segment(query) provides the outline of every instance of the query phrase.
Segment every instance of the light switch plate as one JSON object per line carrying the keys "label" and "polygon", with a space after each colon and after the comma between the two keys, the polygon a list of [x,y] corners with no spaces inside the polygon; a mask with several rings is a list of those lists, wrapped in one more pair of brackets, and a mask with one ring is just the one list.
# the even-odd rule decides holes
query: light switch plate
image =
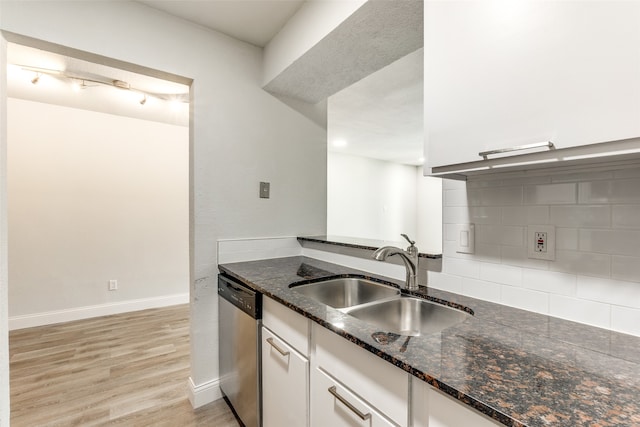
{"label": "light switch plate", "polygon": [[463,224],[459,226],[458,233],[456,237],[456,253],[475,254],[475,224]]}
{"label": "light switch plate", "polygon": [[527,228],[527,248],[528,258],[544,260],[555,261],[555,226],[549,225],[529,225]]}
{"label": "light switch plate", "polygon": [[259,194],[260,198],[270,198],[270,183],[268,182],[260,182],[260,192]]}

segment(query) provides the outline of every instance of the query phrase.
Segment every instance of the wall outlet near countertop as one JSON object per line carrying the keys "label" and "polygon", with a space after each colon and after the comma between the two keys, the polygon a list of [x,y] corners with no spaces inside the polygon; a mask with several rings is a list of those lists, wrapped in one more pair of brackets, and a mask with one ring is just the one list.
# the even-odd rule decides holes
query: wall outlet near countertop
{"label": "wall outlet near countertop", "polygon": [[456,253],[475,254],[475,224],[462,224],[459,229],[459,233],[456,240]]}
{"label": "wall outlet near countertop", "polygon": [[110,291],[114,291],[118,289],[118,285],[117,280],[113,280],[113,279],[108,281],[108,290]]}
{"label": "wall outlet near countertop", "polygon": [[549,225],[529,225],[527,228],[527,250],[529,258],[553,261],[555,260],[555,226]]}

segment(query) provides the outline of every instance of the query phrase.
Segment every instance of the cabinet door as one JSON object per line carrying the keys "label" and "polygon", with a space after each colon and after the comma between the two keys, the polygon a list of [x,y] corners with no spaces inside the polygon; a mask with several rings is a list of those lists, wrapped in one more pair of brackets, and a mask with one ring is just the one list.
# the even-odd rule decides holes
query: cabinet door
{"label": "cabinet door", "polygon": [[316,368],[313,373],[312,388],[312,418],[311,427],[361,427],[387,427],[396,425],[382,416],[373,408],[357,397],[345,387],[320,370]]}
{"label": "cabinet door", "polygon": [[480,160],[479,152],[550,141],[558,148],[567,148],[640,136],[640,6],[640,2],[572,1],[507,1],[453,2],[425,2],[425,46],[424,50],[425,80],[425,150],[428,166],[434,167]]}
{"label": "cabinet door", "polygon": [[302,426],[309,426],[309,361],[266,327],[262,327],[262,387],[263,427]]}
{"label": "cabinet door", "polygon": [[428,393],[428,406],[429,420],[427,425],[430,427],[456,427],[463,426],[486,427],[497,427],[502,425],[465,405],[442,393],[431,388]]}

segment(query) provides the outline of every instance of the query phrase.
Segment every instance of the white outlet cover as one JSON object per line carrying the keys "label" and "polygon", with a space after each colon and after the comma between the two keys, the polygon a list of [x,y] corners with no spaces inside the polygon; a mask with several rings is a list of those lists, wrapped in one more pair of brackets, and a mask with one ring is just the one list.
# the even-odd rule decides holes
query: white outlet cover
{"label": "white outlet cover", "polygon": [[[555,245],[556,239],[555,230],[555,226],[551,225],[529,225],[527,228],[527,250],[528,258],[552,261],[555,261]],[[547,249],[546,252],[539,252],[535,251],[536,244],[535,233],[538,232],[542,232],[547,234],[547,240],[546,245]]]}
{"label": "white outlet cover", "polygon": [[458,234],[456,237],[456,253],[475,254],[475,224],[463,224],[458,227]]}

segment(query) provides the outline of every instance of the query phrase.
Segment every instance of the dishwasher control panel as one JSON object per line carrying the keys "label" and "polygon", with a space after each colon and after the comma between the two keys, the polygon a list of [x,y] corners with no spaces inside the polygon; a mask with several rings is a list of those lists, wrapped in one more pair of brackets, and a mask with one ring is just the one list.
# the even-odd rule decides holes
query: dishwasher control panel
{"label": "dishwasher control panel", "polygon": [[240,283],[232,278],[222,274],[218,274],[218,295],[228,301],[235,306],[255,319],[261,319],[261,294],[249,288],[245,285]]}

